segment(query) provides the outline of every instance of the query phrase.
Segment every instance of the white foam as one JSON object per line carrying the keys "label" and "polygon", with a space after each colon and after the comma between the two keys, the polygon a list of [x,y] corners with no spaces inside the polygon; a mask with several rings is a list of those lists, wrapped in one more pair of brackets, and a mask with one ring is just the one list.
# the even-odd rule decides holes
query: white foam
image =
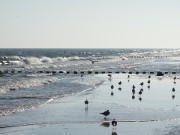
{"label": "white foam", "polygon": [[11,81],[10,79],[9,81],[5,83],[0,86],[0,93],[4,93],[10,90],[16,90],[26,88],[30,88],[30,87],[43,85],[43,84],[57,81],[59,79],[56,77],[46,78],[40,77],[42,78],[27,78],[27,79],[25,78],[20,80],[18,79],[13,79],[13,77]]}

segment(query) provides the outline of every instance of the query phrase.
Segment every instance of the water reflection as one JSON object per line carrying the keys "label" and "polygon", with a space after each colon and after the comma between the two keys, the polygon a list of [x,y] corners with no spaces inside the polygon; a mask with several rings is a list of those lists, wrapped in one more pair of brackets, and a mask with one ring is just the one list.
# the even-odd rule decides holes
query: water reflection
{"label": "water reflection", "polygon": [[112,135],[117,135],[117,133],[116,132],[112,132]]}
{"label": "water reflection", "polygon": [[175,95],[172,95],[172,99],[174,100],[175,99]]}
{"label": "water reflection", "polygon": [[133,93],[132,98],[133,99],[135,99],[135,95]]}
{"label": "water reflection", "polygon": [[104,122],[100,125],[104,127],[109,127],[110,126],[110,122]]}

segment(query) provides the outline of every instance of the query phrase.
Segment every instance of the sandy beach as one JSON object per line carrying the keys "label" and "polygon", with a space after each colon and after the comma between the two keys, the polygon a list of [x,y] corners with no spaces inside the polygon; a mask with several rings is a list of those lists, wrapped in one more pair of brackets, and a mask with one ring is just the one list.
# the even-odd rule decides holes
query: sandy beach
{"label": "sandy beach", "polygon": [[[149,75],[138,74],[140,75],[132,74],[128,80],[128,74],[112,74],[112,77],[108,77],[107,74],[100,74],[96,75],[89,75],[89,79],[98,78],[103,78],[104,81],[100,83],[93,89],[88,90],[75,94],[55,99],[47,104],[46,104],[34,109],[11,115],[0,117],[0,134],[9,135],[38,135],[40,134],[47,135],[51,134],[56,135],[74,135],[78,134],[83,135],[91,135],[89,134],[97,135],[102,134],[107,135],[116,134],[141,135],[179,134],[180,120],[180,108],[179,104],[180,98],[180,88],[178,75],[175,84],[173,79],[174,75],[166,75],[162,77],[158,77],[154,75],[151,75],[150,84],[147,83]],[[105,111],[110,110],[110,115],[105,119],[100,113]],[[116,129],[113,129],[111,122],[115,118],[118,122]],[[87,98],[89,102],[88,107],[85,107],[84,101]],[[133,98],[132,88],[133,84],[136,87],[134,96]],[[143,89],[142,95],[138,95],[141,89]],[[173,86],[177,90],[173,93],[172,91]],[[145,82],[143,86],[140,85],[141,82]],[[117,83],[121,81],[121,86]],[[113,85],[114,89],[111,89],[111,85]],[[86,77],[85,75],[82,79]]]}

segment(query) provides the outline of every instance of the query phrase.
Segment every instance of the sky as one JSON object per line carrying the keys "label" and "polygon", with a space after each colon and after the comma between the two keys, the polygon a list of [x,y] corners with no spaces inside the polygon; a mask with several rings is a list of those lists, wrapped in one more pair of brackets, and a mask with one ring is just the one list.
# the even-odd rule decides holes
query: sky
{"label": "sky", "polygon": [[0,0],[0,48],[179,48],[180,42],[180,0]]}

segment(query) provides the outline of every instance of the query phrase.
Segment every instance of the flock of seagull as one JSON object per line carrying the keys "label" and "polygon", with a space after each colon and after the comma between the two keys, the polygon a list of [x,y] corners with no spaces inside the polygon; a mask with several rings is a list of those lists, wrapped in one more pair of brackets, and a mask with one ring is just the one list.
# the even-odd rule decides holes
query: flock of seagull
{"label": "flock of seagull", "polygon": [[[140,95],[139,100],[141,101],[142,100],[141,96],[143,92],[143,88],[144,82],[141,82],[140,84],[142,87],[138,93]],[[99,114],[101,114],[105,116],[104,118],[105,120],[107,116],[110,115],[110,111],[108,110],[105,111]],[[135,97],[135,88],[136,88],[133,84],[132,88],[132,92],[133,96],[132,94],[132,99],[136,98]],[[111,123],[113,127],[114,130],[114,126],[116,129],[117,123],[117,122],[114,118],[113,121]],[[150,81],[151,83],[150,79],[151,77],[149,74],[148,78],[148,82],[147,80],[148,86],[146,87],[150,88]],[[174,100],[175,96],[175,89],[173,86],[172,91],[173,93],[172,97]],[[85,107],[88,107],[89,102],[86,98],[85,103]],[[177,80],[176,75],[173,79],[174,81],[174,85],[176,82],[176,78]],[[123,83],[121,81],[117,84],[121,85]],[[111,89],[114,89],[114,85],[111,85]],[[112,77],[112,75],[110,74],[107,75],[110,77]],[[129,74],[128,76],[128,80],[130,78]],[[113,95],[113,92],[111,92],[111,95]],[[121,89],[121,88],[122,87],[118,88]]]}

